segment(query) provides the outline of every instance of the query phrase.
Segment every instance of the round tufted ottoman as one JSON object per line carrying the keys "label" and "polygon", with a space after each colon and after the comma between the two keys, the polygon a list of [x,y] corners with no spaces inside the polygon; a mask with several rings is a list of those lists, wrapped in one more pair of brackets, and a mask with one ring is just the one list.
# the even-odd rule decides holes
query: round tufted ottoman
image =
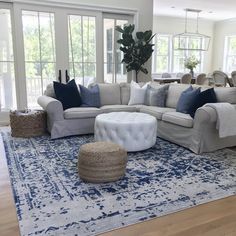
{"label": "round tufted ottoman", "polygon": [[81,146],[79,153],[78,167],[80,178],[86,181],[95,183],[108,182],[115,181],[119,179],[124,176],[127,162],[127,152],[123,148],[118,145],[114,143],[108,142],[95,142],[87,144]]}
{"label": "round tufted ottoman", "polygon": [[126,150],[130,152],[135,151],[139,151],[147,149],[151,147],[155,144],[156,140],[157,126],[157,122],[156,118],[150,115],[144,113],[128,112],[111,112],[113,113],[101,114],[96,117],[95,124],[95,141],[109,141],[120,145]]}

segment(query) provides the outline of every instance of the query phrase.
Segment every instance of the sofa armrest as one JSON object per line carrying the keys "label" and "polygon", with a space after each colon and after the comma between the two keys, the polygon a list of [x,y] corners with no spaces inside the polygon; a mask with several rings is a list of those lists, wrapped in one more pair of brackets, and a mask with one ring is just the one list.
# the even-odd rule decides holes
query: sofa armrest
{"label": "sofa armrest", "polygon": [[211,107],[207,107],[203,106],[203,107],[198,108],[195,114],[194,121],[194,126],[196,127],[202,126],[202,124],[204,124],[215,123],[217,119],[217,115],[215,109],[214,109]]}
{"label": "sofa armrest", "polygon": [[38,97],[38,103],[47,113],[48,118],[52,121],[55,121],[64,120],[64,115],[62,103],[58,100],[54,98],[45,95]]}

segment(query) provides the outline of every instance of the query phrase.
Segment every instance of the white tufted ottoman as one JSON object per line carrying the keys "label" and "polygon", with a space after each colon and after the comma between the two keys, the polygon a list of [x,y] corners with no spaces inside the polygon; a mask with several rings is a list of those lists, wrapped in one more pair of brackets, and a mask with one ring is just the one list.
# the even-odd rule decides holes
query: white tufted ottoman
{"label": "white tufted ottoman", "polygon": [[139,151],[147,149],[151,147],[155,144],[156,140],[157,126],[157,122],[156,118],[150,115],[142,113],[130,112],[114,112],[110,113],[97,115],[95,122],[95,141],[109,141],[121,145],[125,149],[130,152],[135,151]]}

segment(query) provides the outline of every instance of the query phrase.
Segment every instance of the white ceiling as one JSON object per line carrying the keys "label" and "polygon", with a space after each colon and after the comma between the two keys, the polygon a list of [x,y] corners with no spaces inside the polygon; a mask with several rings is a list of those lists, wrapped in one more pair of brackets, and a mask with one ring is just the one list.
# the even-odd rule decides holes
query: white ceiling
{"label": "white ceiling", "polygon": [[[177,17],[184,17],[185,13],[182,9],[189,8],[203,10],[200,14],[200,18],[202,18],[216,21],[229,19],[232,18],[236,18],[236,0],[154,0],[154,15],[159,15]],[[193,18],[197,15],[192,15]],[[190,13],[188,17],[191,17]]]}

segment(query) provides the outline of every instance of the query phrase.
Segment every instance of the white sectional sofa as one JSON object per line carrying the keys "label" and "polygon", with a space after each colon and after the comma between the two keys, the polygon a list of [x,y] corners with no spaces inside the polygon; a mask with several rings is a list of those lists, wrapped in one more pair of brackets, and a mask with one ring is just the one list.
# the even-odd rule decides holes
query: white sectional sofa
{"label": "white sectional sofa", "polygon": [[[219,138],[218,130],[216,128],[216,122],[217,116],[215,110],[209,107],[202,107],[197,109],[194,120],[190,115],[176,112],[176,108],[178,100],[181,94],[190,85],[178,84],[170,84],[168,91],[166,103],[166,107],[161,107],[141,105],[140,104],[130,106],[128,105],[130,94],[130,85],[126,83],[120,84],[99,84],[101,108],[85,107],[81,107],[71,108],[63,111],[62,105],[54,96],[53,92],[46,91],[45,95],[38,98],[38,103],[47,113],[47,119],[48,131],[50,132],[53,139],[72,135],[89,134],[94,132],[94,122],[97,115],[103,113],[123,111],[132,112],[141,112],[153,115],[157,120],[157,136],[187,148],[191,150],[195,153],[209,152],[226,147],[236,146],[236,136],[233,136],[225,138]],[[232,88],[215,88],[216,95],[219,102],[228,102],[236,105],[236,88]],[[152,86],[160,86],[152,82]]]}

